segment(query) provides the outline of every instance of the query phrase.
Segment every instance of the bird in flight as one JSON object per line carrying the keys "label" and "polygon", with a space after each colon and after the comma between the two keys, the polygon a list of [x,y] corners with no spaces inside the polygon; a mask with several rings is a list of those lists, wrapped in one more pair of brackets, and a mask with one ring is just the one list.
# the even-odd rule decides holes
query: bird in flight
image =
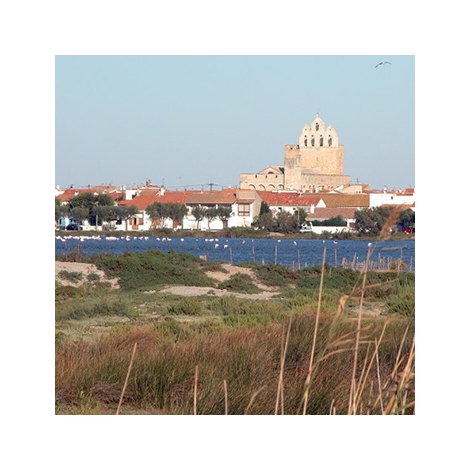
{"label": "bird in flight", "polygon": [[375,67],[376,68],[382,65],[389,64],[391,65],[391,62],[386,61],[382,61],[378,63]]}

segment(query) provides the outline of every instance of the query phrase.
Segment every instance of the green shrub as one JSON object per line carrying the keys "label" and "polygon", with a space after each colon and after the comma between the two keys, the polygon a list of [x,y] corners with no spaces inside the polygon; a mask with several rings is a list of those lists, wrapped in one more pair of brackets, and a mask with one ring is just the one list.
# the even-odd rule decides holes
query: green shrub
{"label": "green shrub", "polygon": [[262,266],[256,265],[256,274],[260,281],[267,285],[272,286],[284,286],[290,283],[295,282],[300,278],[299,273],[280,265],[269,264]]}
{"label": "green shrub", "polygon": [[175,303],[171,304],[167,307],[167,313],[171,315],[185,315],[194,316],[201,315],[204,309],[200,301],[196,299],[190,298],[183,298],[182,300]]}
{"label": "green shrub", "polygon": [[101,316],[110,316],[114,315],[127,317],[130,318],[135,315],[128,303],[120,299],[115,300],[107,299],[96,299],[90,301],[82,300],[78,302],[64,306],[60,309],[56,309],[56,320],[76,320],[86,318]]}
{"label": "green shrub", "polygon": [[92,283],[99,282],[101,278],[100,278],[99,274],[95,273],[89,273],[86,278],[88,282]]}
{"label": "green shrub", "polygon": [[55,289],[55,298],[56,302],[61,301],[67,300],[68,299],[79,298],[84,296],[84,293],[78,288],[74,286],[60,286]]}
{"label": "green shrub", "polygon": [[207,265],[204,261],[191,254],[185,253],[177,254],[171,251],[166,254],[158,250],[149,250],[142,253],[125,253],[120,255],[106,254],[94,255],[91,259],[99,269],[104,270],[108,276],[118,277],[121,290],[148,289],[163,285],[185,285],[209,287],[215,287],[215,281],[207,276],[202,270]]}
{"label": "green shrub", "polygon": [[218,288],[221,289],[225,289],[231,291],[246,293],[257,293],[261,291],[253,282],[253,281],[249,275],[241,273],[236,273],[228,279],[224,281],[219,283]]}
{"label": "green shrub", "polygon": [[80,272],[61,270],[58,274],[58,278],[63,279],[73,283],[76,284],[83,279],[83,274]]}
{"label": "green shrub", "polygon": [[415,291],[414,286],[408,285],[400,288],[395,294],[391,295],[389,299],[386,303],[389,313],[394,314],[398,314],[404,316],[415,316]]}
{"label": "green shrub", "polygon": [[[224,323],[231,326],[240,325],[249,325],[262,323],[266,324],[274,320],[278,320],[286,317],[288,311],[283,307],[281,303],[271,300],[257,300],[241,299],[231,295],[226,295],[213,300],[208,303],[207,309],[214,314],[218,315],[222,315]],[[236,317],[245,317],[244,319]]]}

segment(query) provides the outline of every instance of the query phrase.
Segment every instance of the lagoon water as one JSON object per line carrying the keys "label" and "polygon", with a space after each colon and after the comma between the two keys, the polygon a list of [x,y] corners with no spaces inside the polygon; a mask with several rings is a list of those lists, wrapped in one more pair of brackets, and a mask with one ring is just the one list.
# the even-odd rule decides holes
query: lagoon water
{"label": "lagoon water", "polygon": [[[127,252],[142,252],[152,249],[160,250],[165,253],[171,251],[178,253],[185,252],[198,256],[204,256],[209,260],[219,260],[229,263],[253,262],[268,264],[279,264],[291,267],[309,267],[322,264],[323,248],[326,247],[326,262],[331,266],[341,266],[343,260],[361,262],[366,259],[369,241],[293,239],[273,238],[266,239],[232,238],[182,238],[175,235],[171,237],[147,237],[135,236],[125,237],[74,235],[55,236],[55,254],[60,255],[72,252],[79,245],[84,256],[103,253],[121,254]],[[380,263],[402,259],[409,270],[415,271],[415,240],[405,240],[403,241],[392,241],[372,242],[371,261]]]}

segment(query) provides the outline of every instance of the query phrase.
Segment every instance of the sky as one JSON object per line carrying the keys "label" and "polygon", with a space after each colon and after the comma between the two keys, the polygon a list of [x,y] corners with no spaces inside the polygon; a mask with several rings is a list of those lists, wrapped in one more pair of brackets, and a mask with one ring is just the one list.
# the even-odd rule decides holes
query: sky
{"label": "sky", "polygon": [[[318,113],[325,123],[334,127],[344,148],[344,174],[351,177],[351,183],[366,183],[373,189],[400,189],[415,186],[415,55],[200,55],[56,55],[55,60],[55,183],[62,188],[105,184],[129,187],[147,182],[173,189],[206,189],[239,186],[239,173],[255,173],[271,165],[284,165],[284,145],[297,144],[302,127],[312,122]],[[381,60],[392,63],[376,67]]]}

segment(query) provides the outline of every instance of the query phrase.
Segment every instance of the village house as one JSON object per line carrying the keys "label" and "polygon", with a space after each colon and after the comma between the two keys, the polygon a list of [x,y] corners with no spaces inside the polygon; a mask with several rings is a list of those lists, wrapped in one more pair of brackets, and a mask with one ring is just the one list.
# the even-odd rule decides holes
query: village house
{"label": "village house", "polygon": [[[120,206],[127,207],[134,206],[138,210],[127,220],[113,221],[112,227],[121,230],[143,231],[158,227],[173,229],[184,229],[219,230],[225,227],[250,227],[260,212],[261,204],[265,203],[274,214],[282,211],[294,214],[301,208],[307,212],[306,223],[321,222],[336,217],[341,217],[347,222],[347,229],[354,228],[355,211],[386,205],[395,205],[415,210],[414,188],[391,192],[385,188],[381,191],[371,190],[369,185],[360,183],[351,184],[350,177],[344,174],[344,147],[340,144],[338,134],[332,125],[326,125],[318,114],[312,123],[303,125],[297,143],[284,146],[284,165],[271,165],[257,173],[240,175],[240,187],[209,191],[186,190],[182,191],[170,191],[161,186],[154,186],[149,179],[142,187],[129,188],[106,185],[78,189],[70,188],[63,190],[56,188],[56,197],[64,204],[77,195],[87,192],[94,194],[108,194]],[[146,210],[152,204],[157,202],[164,204],[182,204],[188,208],[188,213],[180,221],[167,218],[163,220],[152,220]],[[197,207],[204,210],[226,208],[227,217],[199,217]],[[99,229],[103,227],[89,227],[86,221],[82,221],[83,228]],[[317,228],[334,231],[340,228]]]}
{"label": "village house", "polygon": [[[107,194],[120,206],[134,206],[138,211],[127,220],[112,221],[111,227],[120,230],[143,231],[158,227],[171,229],[204,230],[220,230],[224,227],[250,227],[260,212],[261,203],[266,203],[274,214],[283,211],[293,214],[299,209],[303,209],[307,212],[306,225],[311,228],[310,222],[321,222],[339,216],[346,221],[348,230],[354,228],[354,215],[356,211],[383,205],[397,205],[415,210],[413,188],[400,191],[368,191],[364,193],[346,193],[335,191],[311,193],[292,191],[259,191],[236,188],[208,191],[191,190],[179,191],[170,191],[162,187],[147,186],[130,189],[98,186],[89,188],[56,190],[56,197],[64,204],[77,195],[89,192],[95,195]],[[160,220],[152,220],[146,211],[147,207],[156,202],[166,204],[173,203],[188,206],[188,214],[179,222],[170,219]],[[196,206],[204,209],[226,207],[230,209],[230,216],[226,221],[216,218],[212,220],[205,218],[197,221],[194,212]],[[344,230],[344,227],[316,227],[313,231],[320,233],[324,230],[334,231]],[[91,227],[86,220],[81,222],[83,230],[102,230],[101,226]],[[62,228],[69,221],[65,218],[61,223]]]}
{"label": "village house", "polygon": [[299,209],[303,209],[308,213],[314,211],[315,207],[326,207],[326,206],[321,196],[316,194],[302,193],[291,191],[290,192],[286,191],[257,191],[263,201],[269,206],[271,211],[275,214],[282,211],[294,214]]}
{"label": "village house", "polygon": [[199,207],[206,209],[213,208],[217,209],[223,207],[230,209],[230,216],[226,223],[226,227],[250,227],[254,219],[259,212],[261,200],[256,191],[235,189],[228,188],[217,191],[206,191],[194,192],[188,195],[185,203],[190,209],[189,213],[183,220],[183,228],[191,230],[198,228],[202,230],[219,230],[224,228],[224,221],[218,218],[211,220],[204,218],[199,222],[194,215],[194,208]]}
{"label": "village house", "polygon": [[[174,224],[172,220],[168,219],[162,220],[152,220],[146,211],[147,207],[157,202],[164,204],[168,204],[172,203],[179,204],[185,204],[188,196],[189,192],[185,191],[167,191],[163,188],[151,188],[145,187],[136,191],[133,197],[119,202],[118,205],[123,206],[135,206],[138,211],[128,222],[128,230],[143,231],[158,227],[172,229]],[[121,221],[115,227],[119,230],[124,230],[125,221]]]}

